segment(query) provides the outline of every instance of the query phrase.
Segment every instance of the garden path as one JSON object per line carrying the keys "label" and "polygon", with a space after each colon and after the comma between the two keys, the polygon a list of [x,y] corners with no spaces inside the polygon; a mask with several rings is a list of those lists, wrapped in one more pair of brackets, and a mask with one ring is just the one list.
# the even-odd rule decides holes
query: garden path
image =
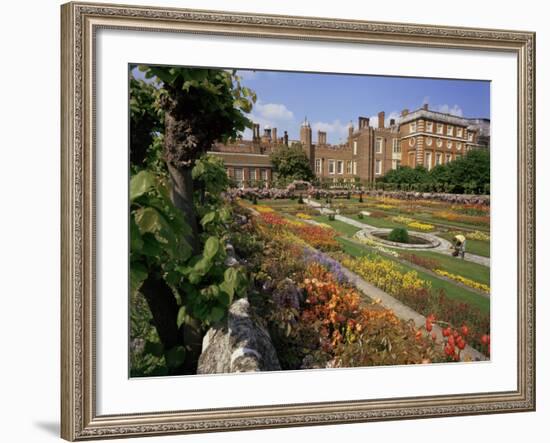
{"label": "garden path", "polygon": [[[340,267],[343,273],[350,282],[361,291],[373,300],[379,300],[381,305],[393,311],[397,317],[405,321],[412,320],[418,329],[426,324],[426,317],[413,310],[392,296],[366,281],[334,259],[315,249],[317,253],[322,255],[326,261]],[[467,345],[461,354],[462,361],[484,361],[488,359],[485,355],[468,345]],[[436,335],[436,343],[442,343],[444,339],[442,334],[442,330],[438,325],[434,324],[433,331]]]}
{"label": "garden path", "polygon": [[[361,229],[365,234],[372,231],[381,231],[385,230],[358,221],[348,217],[343,216],[335,213],[335,219]],[[452,244],[447,240],[432,234],[430,234],[438,240],[439,244],[438,247],[426,249],[447,255],[452,256]],[[464,257],[465,260],[485,266],[490,268],[490,258],[468,253],[466,253]],[[322,214],[334,214],[333,210],[326,208],[320,203],[310,199],[304,199],[304,202],[308,205],[318,210]],[[405,247],[391,246],[401,249],[409,249]],[[361,235],[360,231],[358,234]]]}

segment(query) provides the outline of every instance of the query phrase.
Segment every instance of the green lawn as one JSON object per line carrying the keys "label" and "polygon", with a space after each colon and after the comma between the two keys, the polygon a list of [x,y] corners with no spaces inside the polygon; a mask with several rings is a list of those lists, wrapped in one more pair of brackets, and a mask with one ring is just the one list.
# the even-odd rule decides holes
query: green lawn
{"label": "green lawn", "polygon": [[[486,257],[490,257],[490,242],[488,241],[472,240],[468,239],[466,243],[466,252]],[[448,240],[451,242],[454,235],[450,233],[440,233],[439,236]]]}
{"label": "green lawn", "polygon": [[398,227],[402,227],[405,225],[394,222],[389,219],[383,218],[372,217],[364,215],[362,219],[356,214],[354,215],[345,215],[348,217],[363,223],[379,228],[388,228],[392,229]]}
{"label": "green lawn", "polygon": [[[484,313],[489,313],[490,307],[490,303],[488,298],[458,286],[450,282],[431,275],[406,265],[391,257],[383,255],[383,258],[395,262],[400,270],[405,272],[410,271],[415,271],[421,279],[430,282],[433,290],[443,289],[449,298],[465,302],[480,309]],[[368,255],[379,255],[376,251],[366,246],[359,245],[345,238],[339,238],[338,241],[342,244],[344,251],[351,256],[358,257]]]}
{"label": "green lawn", "polygon": [[430,251],[411,251],[412,254],[419,256],[437,260],[440,269],[451,273],[460,275],[466,278],[485,284],[490,285],[490,271],[489,267],[450,256]]}
{"label": "green lawn", "polygon": [[320,215],[318,216],[314,216],[313,219],[318,222],[324,223],[331,226],[333,228],[338,232],[346,236],[352,237],[354,234],[360,230],[359,228],[352,226],[344,222],[337,220],[329,220],[327,215]]}

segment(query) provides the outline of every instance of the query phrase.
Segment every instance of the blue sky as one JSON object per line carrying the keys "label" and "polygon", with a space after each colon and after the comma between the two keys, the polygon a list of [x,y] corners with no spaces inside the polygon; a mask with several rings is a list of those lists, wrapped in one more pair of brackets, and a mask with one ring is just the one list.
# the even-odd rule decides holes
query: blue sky
{"label": "blue sky", "polygon": [[[348,125],[351,120],[356,128],[358,116],[371,117],[371,125],[376,126],[378,111],[385,111],[387,122],[391,118],[398,118],[402,109],[407,108],[412,111],[428,102],[430,109],[460,116],[490,118],[490,82],[484,81],[435,79],[334,74],[302,73],[240,70],[236,72],[242,77],[242,83],[257,92],[258,100],[250,116],[255,122],[260,123],[262,133],[265,125],[278,128],[278,134],[282,137],[284,129],[288,131],[290,139],[299,139],[299,126],[306,116],[312,127],[314,141],[317,140],[317,130],[325,130],[329,143],[337,143],[345,140]],[[143,74],[134,68],[133,72],[138,78],[142,78]],[[243,136],[250,139],[251,133],[248,129]]]}
{"label": "blue sky", "polygon": [[490,82],[484,81],[433,79],[355,75],[296,73],[260,71],[237,71],[243,77],[243,83],[257,93],[258,101],[251,114],[252,118],[263,126],[267,124],[277,128],[281,136],[286,129],[291,139],[299,139],[299,126],[306,116],[312,127],[314,142],[317,137],[316,130],[326,130],[329,143],[337,143],[345,140],[348,125],[351,120],[356,128],[358,116],[371,117],[371,125],[376,125],[378,111],[385,111],[386,120],[398,118],[402,109],[415,110],[428,102],[430,109],[460,116],[490,118]]}

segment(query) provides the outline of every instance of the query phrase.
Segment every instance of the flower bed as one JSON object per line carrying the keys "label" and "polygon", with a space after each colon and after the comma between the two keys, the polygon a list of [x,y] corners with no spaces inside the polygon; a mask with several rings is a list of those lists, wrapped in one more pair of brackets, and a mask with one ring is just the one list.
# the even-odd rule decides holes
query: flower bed
{"label": "flower bed", "polygon": [[333,251],[340,250],[340,246],[336,239],[337,233],[332,228],[328,228],[324,226],[307,224],[302,222],[289,220],[274,212],[269,213],[260,213],[260,217],[264,223],[273,228],[279,229],[280,233],[292,234],[313,247],[325,251]]}
{"label": "flower bed", "polygon": [[463,234],[466,238],[466,239],[482,241],[490,241],[490,235],[484,232],[475,230],[477,231],[469,232],[465,232],[467,233],[455,231],[451,232],[452,235]]}
{"label": "flower bed", "polygon": [[488,225],[490,222],[490,216],[475,216],[460,214],[455,213],[447,211],[437,211],[432,213],[433,217],[444,220],[453,222],[466,223],[477,225]]}
{"label": "flower bed", "polygon": [[470,344],[479,350],[485,349],[481,340],[483,335],[488,334],[490,327],[489,315],[483,313],[477,308],[467,303],[457,301],[449,298],[443,290],[436,291],[432,290],[429,283],[419,278],[417,273],[413,271],[404,272],[399,270],[395,263],[384,259],[367,257],[353,258],[343,255],[340,259],[343,265],[363,278],[401,301],[414,310],[425,316],[432,315],[452,325],[466,325],[472,331]]}
{"label": "flower bed", "polygon": [[449,278],[470,287],[481,291],[486,293],[490,293],[490,288],[488,285],[481,283],[475,281],[461,276],[456,274],[450,273],[446,271],[439,269],[435,269],[434,272],[439,275]]}
{"label": "flower bed", "polygon": [[[343,271],[342,264],[313,249],[301,246],[294,234],[286,231],[287,225],[270,225],[263,221],[266,217],[272,222],[271,214],[262,214],[243,226],[243,235],[239,234],[236,244],[236,250],[248,253],[248,263],[253,275],[254,286],[259,290],[249,296],[255,310],[265,319],[283,369],[301,369],[425,363],[446,361],[443,350],[410,323],[402,321],[391,311],[368,299],[349,283]],[[252,238],[259,246],[251,245]],[[283,226],[285,231],[280,230],[278,226]]]}
{"label": "flower bed", "polygon": [[430,224],[420,222],[412,218],[403,216],[395,216],[391,218],[393,222],[406,225],[414,229],[422,231],[429,231],[434,229],[434,226]]}

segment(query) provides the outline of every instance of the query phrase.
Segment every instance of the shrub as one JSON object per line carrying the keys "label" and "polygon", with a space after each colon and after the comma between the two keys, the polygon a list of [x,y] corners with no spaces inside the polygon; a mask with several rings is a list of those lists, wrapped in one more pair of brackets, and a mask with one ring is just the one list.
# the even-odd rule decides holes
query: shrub
{"label": "shrub", "polygon": [[328,215],[329,222],[330,221],[334,221],[335,219],[335,214],[332,213]]}
{"label": "shrub", "polygon": [[358,215],[359,220],[360,219],[364,219],[364,215],[361,211]]}
{"label": "shrub", "polygon": [[298,203],[299,204],[304,204],[304,202],[302,194],[299,194]]}
{"label": "shrub", "polygon": [[395,242],[404,243],[409,243],[409,235],[407,229],[403,228],[395,228],[389,233],[388,238],[388,240]]}

